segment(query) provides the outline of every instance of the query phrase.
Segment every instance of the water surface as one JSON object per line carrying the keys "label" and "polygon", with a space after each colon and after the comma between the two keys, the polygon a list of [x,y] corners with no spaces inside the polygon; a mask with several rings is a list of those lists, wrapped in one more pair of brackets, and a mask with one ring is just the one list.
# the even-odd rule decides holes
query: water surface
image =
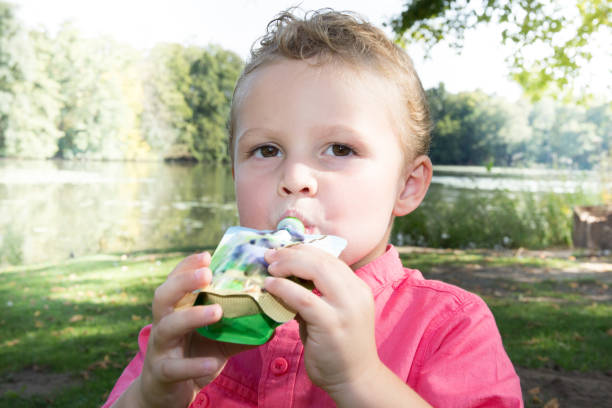
{"label": "water surface", "polygon": [[[227,227],[238,223],[231,174],[227,167],[217,166],[168,164],[157,162],[104,162],[28,161],[0,160],[0,264],[12,264],[59,260],[88,254],[182,247],[198,248],[214,247]],[[458,191],[502,189],[509,192],[533,192],[552,191],[562,193],[601,188],[601,181],[596,173],[539,170],[495,169],[491,171],[478,167],[440,166],[436,169],[431,189],[444,192],[430,195],[452,200]]]}

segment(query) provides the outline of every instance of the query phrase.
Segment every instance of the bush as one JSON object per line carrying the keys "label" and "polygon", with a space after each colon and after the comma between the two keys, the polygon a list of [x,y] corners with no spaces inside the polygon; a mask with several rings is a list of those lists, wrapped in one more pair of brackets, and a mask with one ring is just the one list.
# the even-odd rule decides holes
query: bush
{"label": "bush", "polygon": [[506,191],[460,190],[446,190],[442,188],[433,188],[428,194],[427,198],[417,210],[406,216],[396,219],[392,235],[393,244],[455,248],[511,248],[526,247],[535,249],[557,246],[572,246],[572,208],[576,205],[584,205],[595,200],[580,192],[571,194],[514,192]]}

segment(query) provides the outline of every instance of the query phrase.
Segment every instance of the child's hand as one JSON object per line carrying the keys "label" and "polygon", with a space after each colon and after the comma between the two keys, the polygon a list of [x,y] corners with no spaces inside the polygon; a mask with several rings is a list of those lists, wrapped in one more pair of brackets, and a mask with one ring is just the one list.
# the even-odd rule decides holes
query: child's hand
{"label": "child's hand", "polygon": [[[271,293],[281,299],[298,313],[300,321],[300,336],[305,348],[305,366],[310,379],[334,398],[353,388],[359,384],[367,384],[369,376],[377,374],[382,366],[377,353],[374,332],[374,302],[370,288],[342,261],[319,249],[308,245],[297,245],[292,247],[268,251],[265,256],[266,261],[270,263],[268,270],[276,278],[267,278],[265,288]],[[313,281],[321,296],[320,296],[289,280],[278,277],[294,276]]]}
{"label": "child's hand", "polygon": [[207,286],[211,282],[210,254],[205,253],[190,256],[179,263],[163,284],[156,289],[153,304],[153,323],[142,373],[139,385],[139,400],[149,407],[187,407],[200,389],[211,382],[220,372],[230,356],[249,347],[212,341],[197,334],[194,329],[217,322],[221,317],[222,311],[219,305],[198,306],[175,310],[175,306],[182,297],[196,289]]}

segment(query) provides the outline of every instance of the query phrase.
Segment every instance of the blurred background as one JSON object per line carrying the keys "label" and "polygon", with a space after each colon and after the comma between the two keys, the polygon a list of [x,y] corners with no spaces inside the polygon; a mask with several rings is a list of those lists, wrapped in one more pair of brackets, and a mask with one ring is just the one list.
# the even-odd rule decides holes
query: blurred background
{"label": "blurred background", "polygon": [[[2,0],[0,4],[0,259],[0,264],[15,264],[64,259],[85,254],[155,248],[213,245],[226,227],[237,222],[225,143],[225,125],[233,86],[253,42],[264,33],[266,23],[280,11],[298,3],[289,1],[245,1],[214,2],[188,1],[165,2]],[[540,1],[526,8],[513,1],[473,2],[407,2],[401,0],[312,2],[299,2],[304,11],[328,6],[358,12],[402,44],[413,58],[427,90],[435,123],[431,153],[435,168],[432,189],[420,210],[398,221],[392,238],[395,244],[458,248],[481,247],[571,247],[572,206],[610,203],[612,133],[609,2]]]}
{"label": "blurred background", "polygon": [[428,96],[435,125],[430,155],[434,163],[434,179],[424,203],[412,214],[396,219],[392,237],[406,266],[421,270],[425,277],[453,283],[482,297],[493,312],[506,349],[520,377],[526,407],[608,407],[612,393],[612,2],[603,0],[422,0],[332,1],[302,0],[155,1],[0,0],[0,319],[0,407],[77,407],[102,405],[127,362],[134,356],[138,331],[150,321],[152,294],[180,260],[193,251],[213,250],[226,228],[238,222],[226,145],[226,124],[233,87],[252,45],[278,12],[299,4],[304,11],[326,7],[355,11],[383,30],[411,55]]}

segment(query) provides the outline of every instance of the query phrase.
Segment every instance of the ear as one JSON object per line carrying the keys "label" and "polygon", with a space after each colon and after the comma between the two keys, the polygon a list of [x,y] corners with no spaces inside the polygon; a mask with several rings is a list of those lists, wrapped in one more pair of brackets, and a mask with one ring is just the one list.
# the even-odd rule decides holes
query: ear
{"label": "ear", "polygon": [[433,166],[429,157],[424,155],[416,158],[411,165],[406,167],[406,172],[402,176],[399,194],[394,207],[393,215],[398,216],[403,216],[415,210],[423,200],[431,182],[433,171]]}

